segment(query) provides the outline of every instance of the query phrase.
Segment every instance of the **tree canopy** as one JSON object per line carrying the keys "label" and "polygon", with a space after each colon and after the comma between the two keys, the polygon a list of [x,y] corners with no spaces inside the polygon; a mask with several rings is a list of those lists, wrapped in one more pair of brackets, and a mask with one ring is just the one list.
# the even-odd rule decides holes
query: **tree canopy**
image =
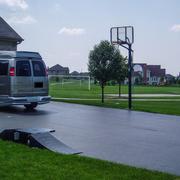
{"label": "tree canopy", "polygon": [[119,49],[116,48],[112,45],[111,45],[109,41],[105,40],[106,41],[102,41],[97,45],[95,45],[93,50],[90,51],[89,56],[88,70],[89,70],[91,77],[98,81],[102,89],[102,102],[104,102],[104,88],[107,82],[111,80],[117,80],[119,79],[114,77],[116,77],[123,74],[121,71],[125,71],[123,69],[125,66],[125,60],[120,53]]}

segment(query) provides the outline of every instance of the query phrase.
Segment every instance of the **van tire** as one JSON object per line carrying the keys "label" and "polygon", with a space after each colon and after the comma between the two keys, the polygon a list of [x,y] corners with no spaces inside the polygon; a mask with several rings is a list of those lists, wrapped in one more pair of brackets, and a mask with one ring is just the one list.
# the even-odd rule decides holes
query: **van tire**
{"label": "van tire", "polygon": [[27,110],[32,110],[36,108],[37,107],[37,103],[30,103],[32,104],[24,105]]}

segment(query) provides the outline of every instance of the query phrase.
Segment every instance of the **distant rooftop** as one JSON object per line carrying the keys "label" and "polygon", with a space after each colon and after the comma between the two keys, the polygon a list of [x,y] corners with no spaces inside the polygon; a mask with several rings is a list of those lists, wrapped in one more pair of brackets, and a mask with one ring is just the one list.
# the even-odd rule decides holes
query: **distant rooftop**
{"label": "distant rooftop", "polygon": [[62,67],[61,65],[57,64],[48,69],[51,71],[54,70],[54,71],[63,70],[69,70],[69,68],[67,67]]}

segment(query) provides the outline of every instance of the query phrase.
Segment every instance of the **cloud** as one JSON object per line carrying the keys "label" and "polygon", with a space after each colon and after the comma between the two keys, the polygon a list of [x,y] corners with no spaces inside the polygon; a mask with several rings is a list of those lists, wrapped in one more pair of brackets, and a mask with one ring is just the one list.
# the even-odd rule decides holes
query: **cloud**
{"label": "cloud", "polygon": [[37,20],[31,16],[30,15],[20,18],[15,16],[10,18],[11,19],[6,20],[10,23],[15,24],[32,24],[37,22]]}
{"label": "cloud", "polygon": [[28,4],[27,4],[26,0],[0,0],[0,4],[2,4],[6,5],[10,7],[16,7],[17,9],[17,7],[22,9],[25,10],[28,8]]}
{"label": "cloud", "polygon": [[176,32],[180,32],[180,24],[176,24],[171,27],[171,31]]}
{"label": "cloud", "polygon": [[60,29],[58,33],[59,34],[63,34],[71,36],[76,36],[80,35],[85,34],[85,29],[81,28],[68,28],[64,27]]}
{"label": "cloud", "polygon": [[56,11],[60,11],[61,7],[62,6],[58,3],[55,3],[53,6],[53,10]]}

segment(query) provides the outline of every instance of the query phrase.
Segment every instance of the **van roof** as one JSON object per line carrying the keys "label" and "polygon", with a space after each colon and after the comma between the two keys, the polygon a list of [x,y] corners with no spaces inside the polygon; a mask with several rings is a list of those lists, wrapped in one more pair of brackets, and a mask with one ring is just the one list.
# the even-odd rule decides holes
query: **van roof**
{"label": "van roof", "polygon": [[37,52],[20,51],[0,51],[0,58],[11,58],[9,59],[16,58],[33,58],[42,59],[41,55]]}

